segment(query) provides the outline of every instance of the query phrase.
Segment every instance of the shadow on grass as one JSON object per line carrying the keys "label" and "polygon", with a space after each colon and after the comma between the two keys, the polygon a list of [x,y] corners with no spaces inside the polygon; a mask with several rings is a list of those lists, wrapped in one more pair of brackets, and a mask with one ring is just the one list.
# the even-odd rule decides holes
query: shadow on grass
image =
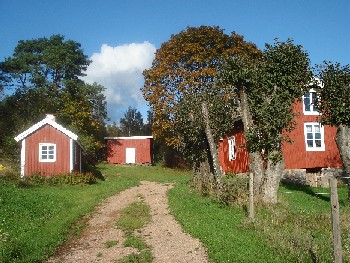
{"label": "shadow on grass", "polygon": [[316,192],[314,188],[306,185],[304,185],[293,183],[285,183],[285,182],[281,184],[287,189],[293,191],[298,191],[303,192],[318,199],[328,202],[330,201],[330,196],[328,195],[321,194],[317,192]]}
{"label": "shadow on grass", "polygon": [[100,170],[102,170],[105,168],[99,168],[95,166],[90,165],[86,168],[87,172],[91,172],[96,178],[101,180],[104,181],[105,179],[105,178]]}

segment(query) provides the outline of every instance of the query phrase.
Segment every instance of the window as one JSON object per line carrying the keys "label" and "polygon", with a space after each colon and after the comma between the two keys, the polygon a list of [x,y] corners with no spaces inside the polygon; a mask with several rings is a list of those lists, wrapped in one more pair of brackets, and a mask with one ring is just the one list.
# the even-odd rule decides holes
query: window
{"label": "window", "polygon": [[39,143],[39,162],[55,162],[56,160],[56,144],[48,143]]}
{"label": "window", "polygon": [[304,130],[306,146],[306,151],[323,151],[325,150],[324,137],[324,127],[319,123],[305,123],[304,126]]}
{"label": "window", "polygon": [[228,139],[228,153],[229,161],[235,160],[236,158],[236,151],[235,138],[234,136],[229,138]]}
{"label": "window", "polygon": [[305,115],[318,115],[319,113],[315,105],[315,103],[317,100],[317,94],[315,90],[314,89],[310,89],[310,91],[303,96],[303,111]]}

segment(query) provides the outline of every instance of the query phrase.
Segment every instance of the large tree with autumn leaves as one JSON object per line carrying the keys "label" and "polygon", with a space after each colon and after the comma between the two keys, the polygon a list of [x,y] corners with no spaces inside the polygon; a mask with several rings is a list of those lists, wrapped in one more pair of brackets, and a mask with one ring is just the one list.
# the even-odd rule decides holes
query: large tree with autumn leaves
{"label": "large tree with autumn leaves", "polygon": [[235,113],[236,106],[231,93],[223,87],[216,85],[216,81],[222,63],[225,57],[234,55],[249,58],[257,58],[262,54],[254,44],[244,41],[243,36],[233,33],[229,35],[225,34],[223,30],[214,26],[201,26],[199,27],[190,27],[173,36],[157,50],[155,58],[150,69],[144,71],[145,84],[142,90],[144,97],[148,102],[154,114],[152,131],[156,140],[161,140],[167,145],[180,150],[190,161],[199,161],[206,158],[208,153],[208,143],[205,131],[206,126],[203,120],[202,108],[203,102],[207,106],[209,114],[210,128],[214,138],[218,139],[228,128],[232,128],[232,118]]}

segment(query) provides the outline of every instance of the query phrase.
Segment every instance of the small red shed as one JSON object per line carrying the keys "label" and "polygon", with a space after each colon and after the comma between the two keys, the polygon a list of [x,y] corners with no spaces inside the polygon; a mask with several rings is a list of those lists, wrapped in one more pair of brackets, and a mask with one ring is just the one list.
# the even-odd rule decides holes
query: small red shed
{"label": "small red shed", "polygon": [[55,117],[52,115],[47,115],[45,119],[37,123],[14,138],[17,142],[21,142],[21,177],[37,173],[44,175],[61,174],[75,171],[77,172],[81,172],[81,159],[82,149],[77,141],[78,137],[77,135],[63,127],[55,121]]}
{"label": "small red shed", "polygon": [[107,144],[107,162],[115,164],[148,164],[152,163],[152,148],[153,136],[132,136],[130,137],[105,137]]}

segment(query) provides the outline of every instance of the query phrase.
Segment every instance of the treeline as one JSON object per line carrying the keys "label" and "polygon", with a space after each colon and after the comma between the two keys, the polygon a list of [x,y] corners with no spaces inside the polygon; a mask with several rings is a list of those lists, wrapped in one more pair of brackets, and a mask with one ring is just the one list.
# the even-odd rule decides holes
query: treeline
{"label": "treeline", "polygon": [[147,119],[144,121],[142,114],[134,107],[130,106],[126,112],[124,113],[124,117],[120,118],[119,126],[115,122],[106,125],[106,132],[108,137],[132,136],[151,136],[152,132],[153,112],[148,110],[147,115]]}

